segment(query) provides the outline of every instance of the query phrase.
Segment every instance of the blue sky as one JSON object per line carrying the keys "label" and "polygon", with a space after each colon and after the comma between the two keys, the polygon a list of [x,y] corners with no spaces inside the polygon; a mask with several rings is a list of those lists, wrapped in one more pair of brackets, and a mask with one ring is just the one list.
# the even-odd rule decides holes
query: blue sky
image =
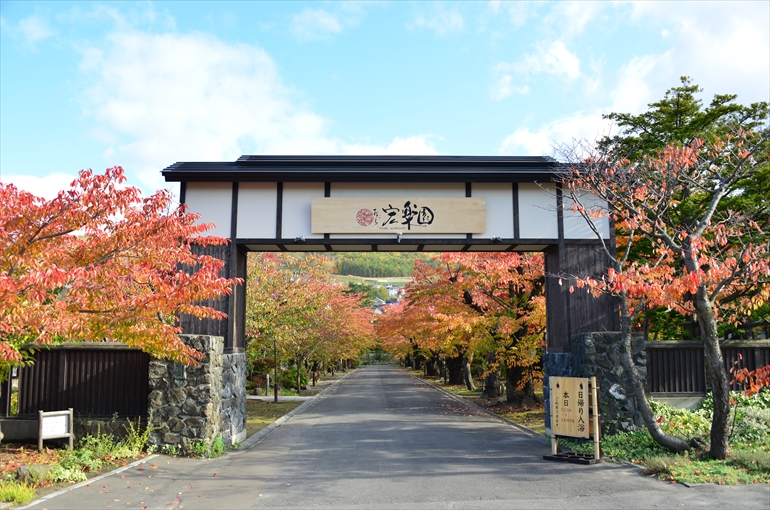
{"label": "blue sky", "polygon": [[741,103],[770,100],[770,2],[393,2],[21,2],[1,0],[0,5],[0,178],[46,197],[65,187],[80,168],[125,167],[130,183],[150,192],[165,185],[159,171],[177,161],[233,160],[242,154],[373,154],[550,155],[554,144],[578,138],[592,140],[612,129],[600,116],[610,112],[641,112],[686,74],[703,87],[705,103],[716,93],[737,93]]}

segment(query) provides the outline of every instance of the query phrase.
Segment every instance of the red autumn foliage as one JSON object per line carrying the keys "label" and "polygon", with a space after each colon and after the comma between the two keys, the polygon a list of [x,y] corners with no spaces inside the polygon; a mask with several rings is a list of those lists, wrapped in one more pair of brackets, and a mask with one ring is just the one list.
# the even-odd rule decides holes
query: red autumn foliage
{"label": "red autumn foliage", "polygon": [[64,190],[51,200],[43,199],[9,184],[0,183],[0,357],[0,365],[20,361],[20,347],[28,343],[48,344],[63,341],[120,341],[157,356],[193,363],[199,354],[179,341],[178,315],[184,313],[203,318],[221,318],[225,315],[210,307],[195,303],[229,294],[237,281],[219,277],[222,261],[191,252],[191,244],[214,245],[227,243],[225,239],[202,235],[211,225],[195,224],[199,216],[185,212],[183,206],[174,209],[170,192],[163,190],[145,198],[137,188],[124,185],[125,177],[122,168],[113,166],[100,175],[88,170],[81,171],[68,190]]}

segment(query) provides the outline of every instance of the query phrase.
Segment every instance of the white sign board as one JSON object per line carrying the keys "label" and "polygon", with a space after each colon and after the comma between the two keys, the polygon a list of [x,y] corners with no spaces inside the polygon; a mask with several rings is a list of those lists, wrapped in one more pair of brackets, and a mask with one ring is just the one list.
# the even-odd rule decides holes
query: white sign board
{"label": "white sign board", "polygon": [[42,434],[43,438],[56,438],[64,436],[69,433],[69,415],[59,415],[57,416],[44,416],[42,419]]}
{"label": "white sign board", "polygon": [[44,439],[69,438],[69,450],[73,449],[74,436],[73,425],[73,409],[70,408],[66,411],[57,411],[49,412],[39,411],[38,444],[38,450],[42,452],[43,442]]}

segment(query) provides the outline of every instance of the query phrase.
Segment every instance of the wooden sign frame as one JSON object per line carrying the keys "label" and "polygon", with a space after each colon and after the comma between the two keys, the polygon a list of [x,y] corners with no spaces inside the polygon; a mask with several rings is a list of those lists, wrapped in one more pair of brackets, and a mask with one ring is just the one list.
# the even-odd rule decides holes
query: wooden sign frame
{"label": "wooden sign frame", "polygon": [[477,198],[372,197],[368,198],[311,198],[311,233],[316,234],[352,234],[400,232],[404,234],[414,233],[421,234],[477,234],[484,233],[486,229],[486,198]]}
{"label": "wooden sign frame", "polygon": [[[551,440],[552,454],[542,457],[546,460],[564,461],[573,463],[592,464],[599,462],[601,458],[600,445],[600,417],[598,407],[598,396],[596,378],[549,377],[549,390],[551,413]],[[559,453],[558,448],[558,437],[594,438],[594,452],[593,456],[588,455]],[[585,388],[585,394],[581,393]]]}
{"label": "wooden sign frame", "polygon": [[[72,451],[74,444],[74,417],[73,408],[69,408],[68,410],[64,411],[45,412],[41,410],[39,412],[38,449],[42,452],[43,442],[44,439],[69,438],[68,447]],[[55,420],[54,426],[60,422],[59,418],[65,418],[64,422],[66,425],[66,431],[48,430],[47,426],[51,424]]]}

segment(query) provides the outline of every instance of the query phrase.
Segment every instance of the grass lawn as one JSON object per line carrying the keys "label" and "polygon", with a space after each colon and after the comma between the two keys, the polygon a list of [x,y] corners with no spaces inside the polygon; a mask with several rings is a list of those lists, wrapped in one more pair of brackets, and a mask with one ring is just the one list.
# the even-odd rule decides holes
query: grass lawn
{"label": "grass lawn", "polygon": [[276,420],[294,409],[303,403],[302,401],[288,401],[276,403],[272,402],[265,402],[257,400],[247,400],[247,423],[246,423],[247,437],[252,435]]}

